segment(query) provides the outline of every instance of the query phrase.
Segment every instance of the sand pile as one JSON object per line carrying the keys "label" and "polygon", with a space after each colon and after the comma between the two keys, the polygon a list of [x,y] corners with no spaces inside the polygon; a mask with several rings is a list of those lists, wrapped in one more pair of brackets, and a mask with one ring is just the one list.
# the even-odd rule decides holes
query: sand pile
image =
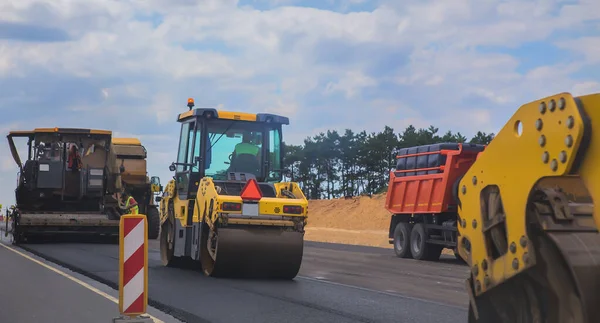
{"label": "sand pile", "polygon": [[388,242],[388,231],[391,215],[384,207],[385,199],[385,194],[371,196],[363,196],[350,199],[316,200],[309,201],[309,221],[306,234],[306,240],[382,247],[389,248],[393,247]]}
{"label": "sand pile", "polygon": [[[365,196],[356,197],[351,199],[310,200],[308,210],[308,223],[305,236],[306,240],[324,242],[392,248],[388,238],[391,215],[384,207],[386,194],[379,194],[371,197]],[[444,249],[443,254],[453,255],[452,250]]]}

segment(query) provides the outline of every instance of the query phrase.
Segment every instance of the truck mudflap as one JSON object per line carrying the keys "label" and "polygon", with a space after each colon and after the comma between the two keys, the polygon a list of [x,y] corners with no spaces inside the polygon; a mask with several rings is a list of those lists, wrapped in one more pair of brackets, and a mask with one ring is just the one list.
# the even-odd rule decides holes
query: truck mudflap
{"label": "truck mudflap", "polygon": [[303,250],[303,233],[278,227],[256,226],[241,226],[237,227],[219,227],[215,234],[210,234],[201,247],[201,258],[202,268],[206,275],[217,277],[258,278],[293,279],[298,273],[302,262]]}

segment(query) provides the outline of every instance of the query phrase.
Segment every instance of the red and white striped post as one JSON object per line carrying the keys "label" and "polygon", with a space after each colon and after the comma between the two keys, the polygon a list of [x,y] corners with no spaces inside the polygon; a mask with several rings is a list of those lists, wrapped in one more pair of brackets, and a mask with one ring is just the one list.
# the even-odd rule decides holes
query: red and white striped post
{"label": "red and white striped post", "polygon": [[141,214],[127,214],[120,217],[120,239],[119,247],[120,251],[119,262],[119,310],[122,315],[132,317],[136,317],[146,313],[148,294],[148,252],[147,229],[147,219],[145,215]]}

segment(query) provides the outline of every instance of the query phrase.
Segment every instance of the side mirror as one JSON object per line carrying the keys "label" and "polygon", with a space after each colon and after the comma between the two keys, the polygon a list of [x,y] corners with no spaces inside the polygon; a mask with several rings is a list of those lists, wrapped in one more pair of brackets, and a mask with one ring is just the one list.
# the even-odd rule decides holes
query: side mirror
{"label": "side mirror", "polygon": [[169,170],[173,172],[176,170],[176,167],[173,162],[169,167]]}
{"label": "side mirror", "polygon": [[162,199],[162,197],[160,196],[156,196],[155,199],[155,200],[158,204]]}

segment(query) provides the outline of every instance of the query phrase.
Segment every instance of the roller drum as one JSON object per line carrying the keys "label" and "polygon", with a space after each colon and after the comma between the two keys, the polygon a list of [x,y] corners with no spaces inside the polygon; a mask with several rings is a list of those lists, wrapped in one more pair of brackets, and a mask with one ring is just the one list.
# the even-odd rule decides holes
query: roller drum
{"label": "roller drum", "polygon": [[209,255],[205,244],[203,249],[202,261],[205,274],[215,277],[258,278],[292,279],[297,275],[301,265],[303,253],[303,232],[285,231],[280,228],[266,227],[228,227],[218,229],[218,234],[216,246],[216,261]]}

